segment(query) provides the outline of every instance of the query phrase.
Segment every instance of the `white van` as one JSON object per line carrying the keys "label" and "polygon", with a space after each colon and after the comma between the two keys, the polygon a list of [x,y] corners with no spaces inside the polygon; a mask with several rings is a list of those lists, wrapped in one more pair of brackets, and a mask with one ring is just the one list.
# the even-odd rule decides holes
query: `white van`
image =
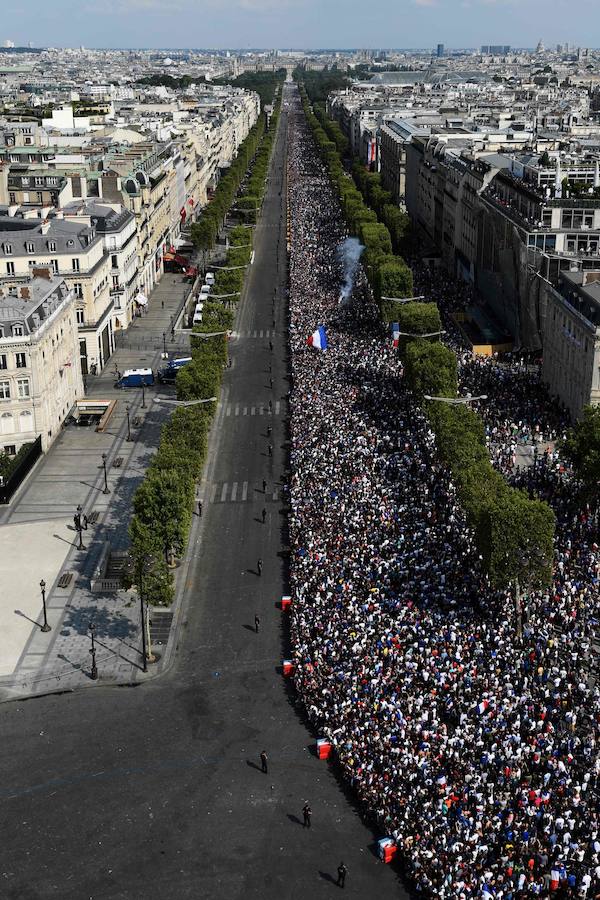
{"label": "white van", "polygon": [[205,284],[212,287],[215,281],[215,277],[214,273],[210,272],[207,272],[205,276]]}
{"label": "white van", "polygon": [[193,325],[199,324],[202,322],[204,303],[200,301],[196,304],[193,319]]}
{"label": "white van", "polygon": [[204,295],[207,296],[211,293],[211,286],[205,283],[206,284],[203,284],[200,290],[200,296]]}

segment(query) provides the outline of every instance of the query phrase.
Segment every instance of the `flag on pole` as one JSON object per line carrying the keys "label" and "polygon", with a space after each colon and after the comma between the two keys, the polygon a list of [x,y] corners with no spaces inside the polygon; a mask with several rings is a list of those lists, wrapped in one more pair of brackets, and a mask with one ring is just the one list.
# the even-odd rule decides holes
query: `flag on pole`
{"label": "flag on pole", "polygon": [[327,349],[328,344],[325,330],[323,326],[320,326],[312,335],[308,337],[307,342],[308,345],[321,350]]}
{"label": "flag on pole", "polygon": [[391,324],[391,329],[393,344],[393,348],[398,348],[399,344],[400,328],[399,323],[395,322]]}

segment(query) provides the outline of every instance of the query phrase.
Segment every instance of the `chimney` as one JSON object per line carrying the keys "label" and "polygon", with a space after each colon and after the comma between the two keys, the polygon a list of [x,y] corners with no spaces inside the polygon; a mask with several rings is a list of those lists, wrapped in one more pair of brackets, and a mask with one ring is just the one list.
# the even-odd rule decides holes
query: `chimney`
{"label": "chimney", "polygon": [[30,292],[29,287],[25,286],[22,286],[20,290],[20,295],[21,299],[27,300],[30,299]]}
{"label": "chimney", "polygon": [[37,267],[33,267],[31,271],[31,277],[35,278],[36,277],[45,279],[49,281],[52,279],[52,271],[50,267],[44,266]]}
{"label": "chimney", "polygon": [[41,229],[41,231],[42,235],[46,235],[49,231],[51,226],[51,224],[47,219],[42,222]]}

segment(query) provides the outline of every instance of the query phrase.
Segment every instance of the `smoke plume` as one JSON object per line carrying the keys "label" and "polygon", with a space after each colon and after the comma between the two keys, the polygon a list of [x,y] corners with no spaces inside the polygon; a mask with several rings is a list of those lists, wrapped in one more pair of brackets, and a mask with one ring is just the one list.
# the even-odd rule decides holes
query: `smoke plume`
{"label": "smoke plume", "polygon": [[365,248],[356,237],[349,237],[340,244],[337,249],[338,258],[342,266],[343,272],[343,284],[340,296],[340,301],[344,303],[348,301],[352,293],[359,263],[361,254]]}

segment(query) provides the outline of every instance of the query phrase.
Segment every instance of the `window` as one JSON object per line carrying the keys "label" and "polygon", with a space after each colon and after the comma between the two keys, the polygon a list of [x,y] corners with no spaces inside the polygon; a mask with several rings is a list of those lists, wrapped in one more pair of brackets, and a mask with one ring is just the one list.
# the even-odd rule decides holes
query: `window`
{"label": "window", "polygon": [[79,259],[73,257],[72,262],[72,267],[73,271],[78,272],[80,271],[80,263]]}
{"label": "window", "polygon": [[44,186],[44,178],[39,176],[34,177],[34,182],[35,186]]}
{"label": "window", "polygon": [[81,325],[85,324],[85,312],[84,308],[77,308],[76,311],[76,319],[78,324]]}
{"label": "window", "polygon": [[0,400],[5,400],[10,399],[10,381],[0,381]]}
{"label": "window", "polygon": [[16,194],[15,192],[9,192],[9,204],[13,205],[17,203]]}
{"label": "window", "polygon": [[27,358],[25,353],[20,352],[15,354],[16,368],[27,368]]}
{"label": "window", "polygon": [[23,325],[18,324],[20,325],[14,325],[12,329],[12,332],[13,336],[23,336],[24,332],[24,330]]}
{"label": "window", "polygon": [[16,445],[4,445],[4,451],[7,455],[11,456],[15,456],[16,454]]}
{"label": "window", "polygon": [[116,254],[112,254],[111,257],[111,262],[112,268],[118,268],[118,255]]}
{"label": "window", "polygon": [[12,252],[12,246],[10,243],[6,243],[6,241],[3,246],[4,246],[4,250],[6,254],[11,254]]}
{"label": "window", "polygon": [[41,204],[42,202],[43,204],[43,192],[38,191],[37,194],[37,202]]}
{"label": "window", "polygon": [[35,252],[35,246],[33,242],[26,242],[26,248],[27,252],[31,253]]}
{"label": "window", "polygon": [[52,269],[54,274],[58,274],[59,272],[59,263],[57,259],[52,259],[51,261]]}
{"label": "window", "polygon": [[49,241],[48,244],[48,248],[50,252],[56,252],[56,242],[54,241]]}
{"label": "window", "polygon": [[79,298],[83,298],[83,290],[82,283],[76,282],[75,282],[73,286],[74,291],[76,296]]}
{"label": "window", "polygon": [[9,260],[6,264],[7,274],[10,275],[14,275],[15,273],[15,266],[14,262],[10,261]]}
{"label": "window", "polygon": [[7,358],[6,354],[0,354],[0,370],[6,370],[7,368]]}
{"label": "window", "polygon": [[26,399],[30,397],[30,390],[29,379],[17,379],[17,387],[18,395],[19,399]]}

